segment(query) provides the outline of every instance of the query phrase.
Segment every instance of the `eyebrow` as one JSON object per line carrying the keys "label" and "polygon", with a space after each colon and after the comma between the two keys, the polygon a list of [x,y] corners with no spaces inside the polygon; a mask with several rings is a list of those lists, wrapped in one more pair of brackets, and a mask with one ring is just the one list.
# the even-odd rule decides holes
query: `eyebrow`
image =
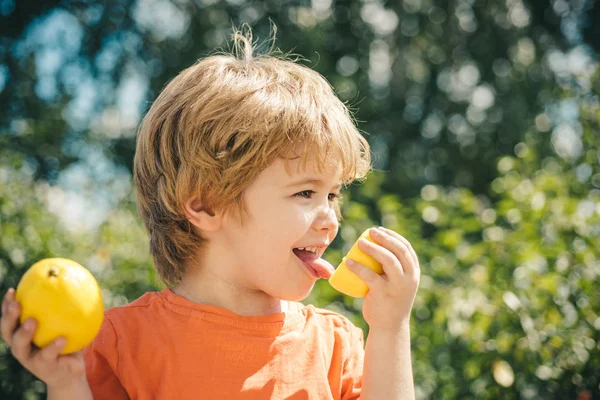
{"label": "eyebrow", "polygon": [[[310,178],[306,178],[295,182],[293,182],[286,186],[286,188],[296,187],[306,185],[314,185],[321,188],[325,186],[325,182],[319,179]],[[333,189],[338,190],[340,190],[342,186],[341,183],[339,184],[334,186]]]}

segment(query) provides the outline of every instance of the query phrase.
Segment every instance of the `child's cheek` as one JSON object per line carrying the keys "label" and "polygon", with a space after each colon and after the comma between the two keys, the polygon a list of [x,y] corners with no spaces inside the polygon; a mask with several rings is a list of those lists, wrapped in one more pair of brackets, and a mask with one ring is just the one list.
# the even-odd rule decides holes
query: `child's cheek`
{"label": "child's cheek", "polygon": [[337,235],[339,231],[339,224],[338,224],[335,229],[331,231],[329,239],[330,244],[333,241]]}

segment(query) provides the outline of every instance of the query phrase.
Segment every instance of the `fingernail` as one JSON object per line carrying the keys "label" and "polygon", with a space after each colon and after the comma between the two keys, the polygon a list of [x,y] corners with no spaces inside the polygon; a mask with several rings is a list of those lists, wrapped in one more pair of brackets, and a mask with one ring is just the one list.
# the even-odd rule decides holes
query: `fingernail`
{"label": "fingernail", "polygon": [[11,302],[9,306],[9,312],[14,313],[16,313],[18,311],[18,307],[16,303],[15,302]]}
{"label": "fingernail", "polygon": [[355,266],[356,264],[356,262],[351,259],[347,259],[349,260],[346,260],[346,265],[349,267]]}
{"label": "fingernail", "polygon": [[63,347],[66,343],[66,339],[62,337],[61,337],[55,340],[55,346],[59,348]]}
{"label": "fingernail", "polygon": [[33,320],[29,319],[25,321],[24,326],[27,331],[32,331],[34,328],[35,322]]}

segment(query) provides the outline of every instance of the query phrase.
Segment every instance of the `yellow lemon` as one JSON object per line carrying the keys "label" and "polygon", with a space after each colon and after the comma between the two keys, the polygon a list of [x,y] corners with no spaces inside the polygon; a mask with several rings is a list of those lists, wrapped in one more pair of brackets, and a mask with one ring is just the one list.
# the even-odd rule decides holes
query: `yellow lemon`
{"label": "yellow lemon", "polygon": [[349,296],[357,298],[364,298],[368,292],[368,287],[361,278],[348,269],[346,262],[347,259],[351,259],[365,266],[379,274],[383,273],[382,265],[369,255],[363,252],[358,246],[358,240],[364,238],[374,243],[369,234],[370,229],[366,229],[362,234],[344,258],[332,276],[330,277],[329,282],[335,289]]}
{"label": "yellow lemon", "polygon": [[22,324],[26,318],[34,318],[37,322],[37,328],[32,342],[40,348],[46,346],[59,337],[64,337],[68,340],[60,354],[67,354],[81,350],[89,344],[96,336],[102,323],[104,314],[104,306],[100,289],[96,280],[88,270],[76,262],[68,259],[60,258],[50,258],[41,260],[30,267],[22,277],[16,289],[15,299],[20,303],[22,310],[20,320]]}

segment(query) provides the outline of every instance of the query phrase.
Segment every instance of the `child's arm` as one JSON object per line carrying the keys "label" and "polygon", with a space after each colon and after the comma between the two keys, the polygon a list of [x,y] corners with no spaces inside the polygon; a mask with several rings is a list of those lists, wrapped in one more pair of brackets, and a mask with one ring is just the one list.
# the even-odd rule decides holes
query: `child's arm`
{"label": "child's arm", "polygon": [[380,275],[366,267],[354,262],[347,261],[348,268],[360,277],[369,287],[363,306],[363,316],[370,328],[366,345],[361,396],[361,400],[372,400],[376,399],[397,400],[414,399],[414,387],[411,362],[409,321],[412,307],[420,279],[420,268],[416,254],[407,240],[395,232],[384,228],[370,230],[370,236],[376,243],[363,239],[359,240],[359,248],[382,264],[384,273]]}
{"label": "child's arm", "polygon": [[15,293],[13,289],[9,289],[2,302],[2,316],[0,320],[0,329],[2,337],[11,348],[13,356],[27,369],[47,385],[49,399],[79,399],[83,400],[92,399],[92,394],[86,379],[85,368],[82,352],[65,355],[58,354],[67,343],[63,340],[57,340],[41,349],[33,348],[32,341],[36,327],[35,321],[31,319],[26,320],[22,326],[17,323],[21,312],[19,303],[14,298]]}
{"label": "child's arm", "polygon": [[80,383],[80,385],[69,388],[62,388],[52,389],[48,386],[47,395],[47,400],[74,400],[85,399],[94,400],[89,386],[86,380]]}
{"label": "child's arm", "polygon": [[393,331],[380,330],[374,329],[370,331],[366,344],[362,385],[361,400],[374,399],[414,399],[414,387],[411,362],[409,324],[407,323],[397,330]]}

